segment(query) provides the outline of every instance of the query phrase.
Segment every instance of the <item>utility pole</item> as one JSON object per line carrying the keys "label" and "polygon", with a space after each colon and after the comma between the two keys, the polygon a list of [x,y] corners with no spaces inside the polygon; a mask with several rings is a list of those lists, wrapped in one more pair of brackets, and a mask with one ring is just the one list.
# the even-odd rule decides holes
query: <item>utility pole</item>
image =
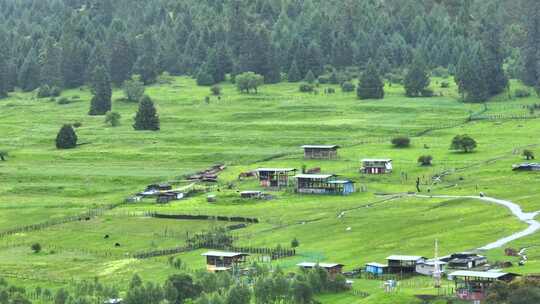
{"label": "utility pole", "polygon": [[436,238],[435,243],[435,247],[434,266],[433,276],[434,282],[434,287],[436,288],[440,288],[441,286],[441,282],[442,272],[440,268],[440,264],[438,254],[438,241]]}

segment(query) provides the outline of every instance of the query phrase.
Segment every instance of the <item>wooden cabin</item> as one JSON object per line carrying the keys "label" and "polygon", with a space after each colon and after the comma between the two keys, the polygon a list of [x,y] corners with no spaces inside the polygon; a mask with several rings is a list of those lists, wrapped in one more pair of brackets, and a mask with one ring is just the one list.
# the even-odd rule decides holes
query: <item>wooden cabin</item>
{"label": "wooden cabin", "polygon": [[300,174],[295,176],[297,183],[297,187],[296,189],[298,193],[313,194],[325,194],[348,195],[355,192],[354,182],[349,180],[339,180],[335,179],[335,175],[327,174]]}
{"label": "wooden cabin", "polygon": [[389,273],[415,273],[417,264],[424,262],[426,258],[419,256],[392,255],[386,258],[388,263],[388,269]]}
{"label": "wooden cabin", "polygon": [[246,261],[246,257],[250,255],[244,253],[230,252],[214,251],[209,251],[201,255],[206,257],[207,265],[207,270],[210,272],[214,272],[227,271],[232,269],[233,267],[244,264]]}
{"label": "wooden cabin", "polygon": [[459,299],[467,301],[480,301],[484,300],[490,287],[496,282],[501,281],[506,282],[510,282],[520,275],[511,273],[497,272],[462,271],[457,271],[449,274],[449,278],[455,282],[456,295]]}
{"label": "wooden cabin", "polygon": [[367,263],[365,266],[365,272],[370,274],[377,275],[382,275],[388,273],[388,265],[384,264],[377,263],[371,262],[373,263]]}
{"label": "wooden cabin", "polygon": [[304,149],[304,158],[308,160],[311,159],[329,160],[338,158],[337,150],[341,147],[337,145],[305,145],[301,147]]}
{"label": "wooden cabin", "polygon": [[363,159],[362,162],[362,166],[360,170],[362,173],[367,174],[387,174],[392,172],[393,171],[393,167],[392,160],[390,159]]}
{"label": "wooden cabin", "polygon": [[279,189],[280,188],[285,188],[289,186],[291,177],[293,177],[297,169],[291,168],[260,168],[256,170],[259,180],[261,186],[267,188]]}
{"label": "wooden cabin", "polygon": [[449,268],[467,270],[479,267],[484,265],[488,263],[487,258],[484,256],[471,252],[464,252],[460,253],[454,253],[449,256],[441,258],[441,261],[447,262]]}
{"label": "wooden cabin", "polygon": [[540,171],[540,164],[538,163],[523,163],[525,164],[512,165],[513,171]]}
{"label": "wooden cabin", "polygon": [[323,269],[328,273],[330,278],[335,278],[338,274],[342,274],[344,265],[343,264],[333,263],[318,263],[308,262],[305,262],[297,264],[297,266],[305,270],[309,270],[314,268],[319,267]]}

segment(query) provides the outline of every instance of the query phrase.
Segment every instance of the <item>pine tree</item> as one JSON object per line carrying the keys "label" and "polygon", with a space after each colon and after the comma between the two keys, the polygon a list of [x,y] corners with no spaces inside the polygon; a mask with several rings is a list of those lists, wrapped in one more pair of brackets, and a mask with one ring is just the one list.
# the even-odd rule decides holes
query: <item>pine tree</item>
{"label": "pine tree", "polygon": [[309,70],[306,75],[304,79],[304,81],[305,81],[311,84],[315,82],[316,79],[313,72],[310,70]]}
{"label": "pine tree", "polygon": [[52,88],[53,87],[61,88],[63,86],[62,69],[61,71],[62,63],[62,50],[58,46],[52,37],[48,37],[45,41],[44,46],[40,55],[41,71],[41,85],[45,84]]}
{"label": "pine tree", "polygon": [[62,127],[59,131],[56,138],[56,145],[57,149],[69,149],[74,148],[76,147],[78,138],[72,126],[68,124],[66,124],[62,126]]}
{"label": "pine tree", "polygon": [[488,99],[489,95],[489,89],[486,80],[484,65],[481,56],[481,50],[477,47],[472,50],[467,51],[460,58],[456,71],[455,79],[463,100],[471,102],[482,102]]}
{"label": "pine tree", "polygon": [[426,65],[423,59],[423,55],[417,54],[404,80],[404,86],[406,91],[406,95],[410,97],[415,97],[423,95],[423,94],[430,84],[430,80]]}
{"label": "pine tree", "polygon": [[159,119],[156,109],[153,102],[149,96],[146,95],[141,98],[138,111],[135,117],[135,122],[133,126],[135,130],[147,130],[156,131],[160,130],[160,126]]}
{"label": "pine tree", "polygon": [[281,80],[281,71],[278,56],[277,51],[275,47],[271,47],[269,51],[266,73],[264,76],[265,83],[279,83]]}
{"label": "pine tree", "polygon": [[19,77],[18,81],[20,86],[22,90],[27,91],[32,91],[39,87],[40,77],[40,69],[38,61],[37,62],[38,57],[38,53],[36,49],[32,48],[28,53],[26,57],[19,73]]}
{"label": "pine tree", "polygon": [[62,56],[61,54],[62,62],[62,67],[63,83],[66,88],[74,88],[84,85],[87,65],[86,64],[86,53],[88,49],[86,44],[82,41],[81,41],[70,27],[75,25],[66,25],[70,30],[64,33],[61,40]]}
{"label": "pine tree", "polygon": [[196,82],[197,80],[197,85],[202,86],[210,86],[216,83],[211,75],[208,70],[208,65],[204,65],[206,66],[201,67],[200,71],[198,72]]}
{"label": "pine tree", "polygon": [[301,80],[302,80],[302,75],[301,75],[297,65],[296,62],[297,61],[293,61],[288,73],[288,81],[291,82],[297,82]]}
{"label": "pine tree", "polygon": [[320,50],[320,46],[314,42],[310,43],[307,49],[307,57],[306,59],[308,71],[310,71],[316,76],[318,76],[322,74],[323,68],[323,61],[322,54]]}
{"label": "pine tree", "polygon": [[146,31],[143,35],[141,43],[141,47],[140,54],[134,66],[134,72],[140,75],[141,79],[144,83],[146,85],[153,83],[156,79],[159,73],[158,69],[157,54],[158,52],[156,48],[157,43],[155,40],[151,31]]}
{"label": "pine tree", "polygon": [[125,80],[128,80],[136,58],[135,53],[132,47],[128,42],[126,38],[123,34],[118,34],[114,40],[111,47],[110,74],[112,83],[118,86],[122,85]]}
{"label": "pine tree", "polygon": [[483,60],[486,79],[485,80],[488,87],[488,92],[490,96],[496,95],[501,93],[507,88],[509,81],[505,73],[503,66],[505,57],[504,50],[502,43],[503,27],[503,18],[501,15],[500,6],[493,2],[488,3],[487,15],[483,17],[481,24],[481,28],[480,32],[482,36],[481,42],[483,51]]}
{"label": "pine tree", "polygon": [[540,79],[540,5],[540,1],[534,0],[525,0],[523,4],[525,8],[525,12],[527,39],[523,50],[524,60],[524,73],[522,77],[523,82],[528,85],[533,86],[539,85]]}
{"label": "pine tree", "polygon": [[0,52],[0,98],[4,98],[8,96],[9,85],[8,84],[8,70],[7,61],[4,54]]}
{"label": "pine tree", "polygon": [[380,76],[375,64],[373,63],[369,63],[367,68],[361,76],[357,88],[357,96],[361,99],[380,99],[384,98],[384,82]]}
{"label": "pine tree", "polygon": [[89,115],[104,115],[111,110],[111,105],[112,91],[109,74],[106,69],[102,66],[98,66],[94,72],[92,84],[93,92],[94,95],[91,101],[91,107],[90,105]]}

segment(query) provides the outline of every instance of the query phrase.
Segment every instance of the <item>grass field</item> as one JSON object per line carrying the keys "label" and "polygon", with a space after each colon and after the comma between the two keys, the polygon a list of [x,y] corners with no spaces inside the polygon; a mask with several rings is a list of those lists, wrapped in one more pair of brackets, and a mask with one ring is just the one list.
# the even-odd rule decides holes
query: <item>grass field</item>
{"label": "grass field", "polygon": [[[174,271],[167,263],[167,257],[137,260],[128,257],[129,253],[184,245],[186,233],[196,233],[227,224],[209,221],[159,220],[142,216],[145,211],[256,217],[261,221],[234,233],[240,246],[288,246],[295,236],[301,243],[296,257],[276,261],[284,268],[294,271],[296,263],[306,260],[332,261],[346,264],[349,270],[372,261],[382,262],[389,254],[433,255],[433,243],[438,238],[443,254],[480,247],[526,227],[504,208],[473,200],[418,199],[407,197],[384,201],[377,194],[414,192],[416,177],[421,178],[421,190],[437,194],[474,195],[483,192],[490,196],[515,201],[527,211],[540,211],[539,174],[511,172],[511,165],[522,161],[520,153],[525,147],[535,150],[540,146],[540,122],[536,119],[498,119],[467,122],[472,113],[495,115],[529,115],[524,106],[535,102],[536,98],[510,99],[505,95],[497,97],[486,106],[459,102],[455,87],[439,89],[435,78],[432,84],[439,97],[411,99],[406,97],[399,85],[387,86],[385,100],[359,102],[354,93],[318,94],[299,94],[297,84],[266,85],[255,95],[239,94],[231,84],[223,84],[223,98],[212,97],[208,105],[203,99],[210,94],[208,87],[197,87],[192,79],[179,77],[172,83],[148,87],[147,92],[156,102],[161,120],[161,132],[135,132],[131,126],[137,104],[121,101],[122,91],[115,90],[113,108],[122,115],[122,125],[115,128],[104,125],[103,117],[88,117],[89,89],[65,91],[63,95],[75,101],[64,106],[28,93],[15,93],[0,102],[0,149],[10,151],[7,162],[0,162],[0,231],[83,213],[89,209],[121,202],[126,197],[143,189],[149,183],[178,180],[181,176],[221,162],[228,165],[215,192],[218,202],[209,205],[204,194],[163,206],[149,201],[121,206],[89,221],[67,223],[42,230],[18,234],[0,239],[0,274],[21,285],[57,287],[69,281],[99,277],[123,290],[134,273],[139,273],[144,279],[162,281]],[[289,191],[273,193],[276,199],[267,202],[239,200],[237,191],[260,188],[255,180],[237,181],[238,173],[260,167],[300,167],[322,167],[323,172],[338,174],[351,179],[366,190],[346,197],[297,195]],[[414,294],[434,294],[430,287],[407,287],[395,294],[384,294],[378,282],[358,280],[353,288],[372,294],[363,299],[350,293],[320,296],[323,303],[414,303]],[[340,144],[340,159],[333,161],[304,161],[299,146],[305,144]],[[61,124],[77,122],[83,124],[77,131],[81,146],[74,150],[60,151],[54,148],[54,139]],[[360,158],[385,157],[394,159],[394,174],[382,176],[359,175]],[[514,242],[511,247],[530,247],[530,263],[510,270],[522,273],[540,271],[540,254],[537,234]],[[478,151],[468,154],[449,151],[452,136],[469,133],[478,141]],[[191,270],[204,268],[201,250],[178,255]],[[409,135],[413,141],[410,148],[394,149],[389,140],[396,135]],[[434,157],[433,167],[419,167],[415,160],[424,153]],[[449,169],[455,169],[438,184],[431,185],[431,177]],[[514,260],[504,256],[501,248],[486,253],[493,260]],[[38,254],[31,253],[30,243],[41,243],[45,250]],[[337,218],[345,210],[345,217]]]}

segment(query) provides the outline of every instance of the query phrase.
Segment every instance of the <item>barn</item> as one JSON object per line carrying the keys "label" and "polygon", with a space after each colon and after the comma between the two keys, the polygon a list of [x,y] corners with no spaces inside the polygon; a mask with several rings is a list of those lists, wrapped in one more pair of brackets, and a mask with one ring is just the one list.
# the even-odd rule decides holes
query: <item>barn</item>
{"label": "barn", "polygon": [[297,169],[291,168],[260,168],[256,170],[261,187],[277,189],[289,187],[291,177],[293,177]]}
{"label": "barn", "polygon": [[313,269],[314,268],[319,267],[323,269],[328,273],[331,278],[335,278],[335,276],[342,273],[344,265],[343,264],[333,263],[320,263],[308,262],[305,262],[297,264],[297,266],[305,270]]}
{"label": "barn", "polygon": [[304,158],[308,160],[311,159],[330,160],[338,158],[337,150],[341,147],[337,145],[305,145],[301,147],[304,149]]}
{"label": "barn", "polygon": [[207,269],[210,272],[215,272],[226,271],[230,270],[234,267],[245,263],[246,259],[249,255],[245,253],[233,252],[211,251],[206,252],[201,255],[206,257]]}

